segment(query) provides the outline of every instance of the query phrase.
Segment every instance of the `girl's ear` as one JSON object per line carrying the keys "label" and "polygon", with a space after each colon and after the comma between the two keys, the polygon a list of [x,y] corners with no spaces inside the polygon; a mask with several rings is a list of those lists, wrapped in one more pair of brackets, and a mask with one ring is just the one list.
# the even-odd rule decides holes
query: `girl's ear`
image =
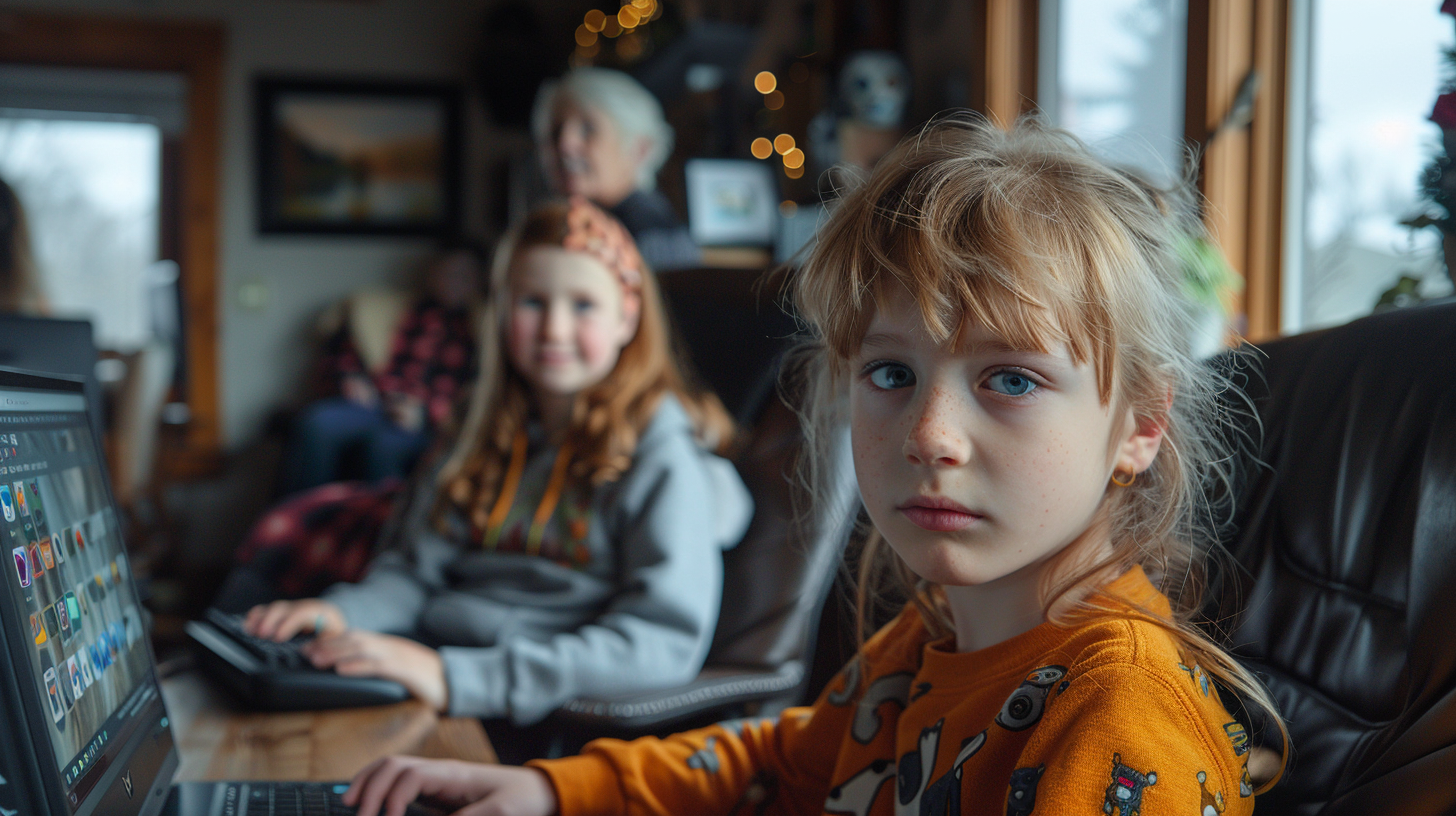
{"label": "girl's ear", "polygon": [[1173,398],[1171,390],[1169,390],[1161,415],[1155,416],[1138,415],[1128,408],[1130,432],[1119,444],[1115,464],[1115,470],[1125,473],[1140,474],[1151,466],[1160,448],[1165,434],[1167,415],[1171,409]]}

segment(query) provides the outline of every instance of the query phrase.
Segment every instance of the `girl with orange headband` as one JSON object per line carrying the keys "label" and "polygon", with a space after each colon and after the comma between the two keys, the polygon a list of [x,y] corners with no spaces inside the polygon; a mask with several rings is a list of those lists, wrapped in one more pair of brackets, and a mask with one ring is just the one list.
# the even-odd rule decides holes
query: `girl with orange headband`
{"label": "girl with orange headband", "polygon": [[282,640],[310,630],[318,636],[305,648],[315,665],[347,674],[391,677],[440,711],[530,724],[572,698],[681,684],[695,676],[710,645],[721,594],[721,549],[737,542],[751,516],[751,499],[730,463],[716,455],[729,444],[733,424],[716,397],[689,389],[672,355],[663,304],[654,279],[622,225],[582,198],[534,211],[497,252],[481,341],[481,372],[457,444],[405,509],[398,544],[377,557],[362,583],[336,585],[320,599],[277,603],[252,609],[245,624],[258,635]]}

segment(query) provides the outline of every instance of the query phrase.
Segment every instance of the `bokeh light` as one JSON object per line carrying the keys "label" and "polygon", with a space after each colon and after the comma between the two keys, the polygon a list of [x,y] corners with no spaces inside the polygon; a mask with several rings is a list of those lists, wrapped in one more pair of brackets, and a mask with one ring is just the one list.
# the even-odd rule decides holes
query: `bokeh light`
{"label": "bokeh light", "polygon": [[777,88],[777,80],[774,74],[768,71],[762,71],[755,76],[754,83],[756,90],[763,94],[770,94]]}
{"label": "bokeh light", "polygon": [[750,148],[752,155],[756,158],[761,160],[769,158],[773,154],[774,150],[773,144],[765,137],[759,137],[753,140]]}
{"label": "bokeh light", "polygon": [[774,138],[773,143],[773,149],[782,156],[795,147],[795,140],[790,134],[782,133]]}
{"label": "bokeh light", "polygon": [[596,45],[599,35],[584,24],[577,27],[575,34],[575,39],[577,44],[584,48]]}
{"label": "bokeh light", "polygon": [[631,5],[625,5],[620,8],[617,14],[617,20],[623,29],[629,30],[635,28],[641,20],[640,11]]}
{"label": "bokeh light", "polygon": [[786,168],[802,168],[805,161],[805,154],[800,148],[794,147],[783,154],[783,161]]}
{"label": "bokeh light", "polygon": [[606,18],[603,25],[602,34],[609,38],[615,38],[623,33],[623,29],[617,17],[614,16]]}
{"label": "bokeh light", "polygon": [[586,13],[584,19],[584,24],[586,28],[594,33],[601,32],[606,19],[605,13],[597,9],[593,9]]}
{"label": "bokeh light", "polygon": [[765,95],[764,100],[765,107],[770,110],[780,110],[784,105],[785,100],[782,91],[775,90]]}
{"label": "bokeh light", "polygon": [[789,200],[785,200],[779,203],[779,211],[782,216],[786,218],[791,218],[797,214],[798,210],[798,205],[795,201]]}
{"label": "bokeh light", "polygon": [[791,179],[800,179],[804,174],[804,170],[802,166],[798,167],[785,167],[784,172],[787,177]]}
{"label": "bokeh light", "polygon": [[644,50],[644,46],[641,37],[634,33],[629,33],[618,40],[616,44],[616,53],[619,58],[629,62],[635,60],[641,56]]}

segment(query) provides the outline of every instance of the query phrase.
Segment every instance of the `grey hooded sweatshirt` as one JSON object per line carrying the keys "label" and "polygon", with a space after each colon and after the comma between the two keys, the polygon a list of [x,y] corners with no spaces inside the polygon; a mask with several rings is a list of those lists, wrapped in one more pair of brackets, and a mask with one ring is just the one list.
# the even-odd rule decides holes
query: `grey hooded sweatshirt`
{"label": "grey hooded sweatshirt", "polygon": [[738,543],[752,516],[751,498],[732,464],[698,447],[682,404],[668,394],[641,435],[631,466],[617,481],[588,490],[566,490],[536,544],[528,534],[558,451],[533,438],[517,494],[495,548],[487,549],[470,535],[463,519],[451,512],[444,536],[429,524],[435,481],[427,478],[410,502],[396,545],[377,556],[362,582],[332,586],[323,597],[339,607],[352,628],[412,636],[439,648],[447,680],[449,714],[482,717],[508,717],[519,725],[534,723],[572,698],[635,692],[683,684],[697,675],[711,642],[722,593],[722,551]]}

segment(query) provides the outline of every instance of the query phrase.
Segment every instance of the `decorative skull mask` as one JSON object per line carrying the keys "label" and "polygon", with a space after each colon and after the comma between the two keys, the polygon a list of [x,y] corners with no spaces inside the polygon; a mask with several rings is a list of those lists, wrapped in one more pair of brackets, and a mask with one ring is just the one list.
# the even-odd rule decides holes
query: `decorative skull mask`
{"label": "decorative skull mask", "polygon": [[887,51],[859,51],[850,56],[840,74],[839,86],[840,94],[849,111],[850,118],[870,127],[890,129],[900,125],[910,90],[909,70],[897,54]]}

